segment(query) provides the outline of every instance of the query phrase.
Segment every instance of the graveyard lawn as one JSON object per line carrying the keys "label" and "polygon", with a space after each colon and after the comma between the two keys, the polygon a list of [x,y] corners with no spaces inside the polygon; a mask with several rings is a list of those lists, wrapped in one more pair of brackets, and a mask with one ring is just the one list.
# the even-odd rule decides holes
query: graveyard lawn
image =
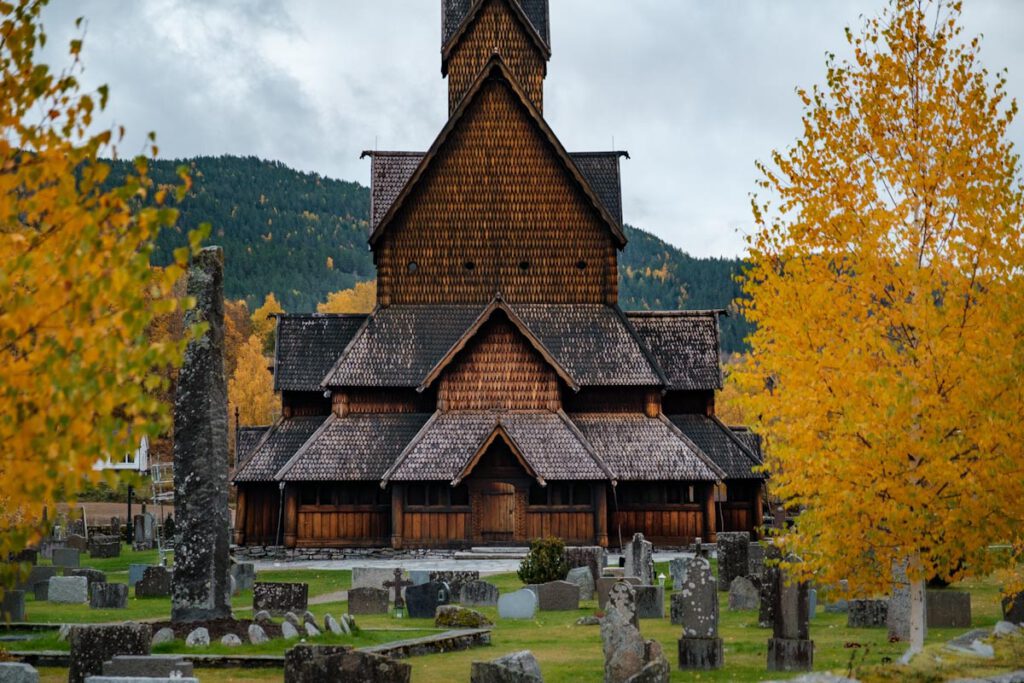
{"label": "graveyard lawn", "polygon": [[[596,601],[582,601],[579,611],[541,612],[531,621],[498,620],[495,608],[476,607],[495,622],[491,647],[411,658],[414,682],[468,680],[471,661],[492,659],[512,651],[529,648],[538,657],[547,683],[602,680],[603,658],[598,626],[575,626],[577,618],[596,613]],[[846,629],[846,614],[826,614],[819,599],[819,609],[811,625],[816,669],[846,673],[852,665],[854,675],[864,681],[934,680],[1024,667],[1024,638],[997,643],[997,660],[986,662],[972,662],[940,650],[941,645],[966,629],[931,629],[928,636],[930,651],[906,668],[892,666],[906,646],[887,642],[886,629]],[[756,612],[729,612],[727,592],[719,593],[721,609],[720,634],[724,641],[725,668],[712,672],[683,672],[676,670],[676,654],[680,628],[665,620],[641,620],[641,633],[660,642],[672,666],[672,681],[702,680],[759,681],[768,677],[765,667],[769,630],[757,627]],[[338,592],[350,587],[350,572],[280,569],[258,573],[258,581],[306,581],[310,586],[311,609],[321,624],[327,612],[337,617],[347,609]],[[347,642],[359,646],[435,633],[431,619],[397,619],[384,615],[362,615],[356,620],[363,631],[355,640],[321,636],[315,642]],[[955,589],[970,590],[972,596],[973,628],[991,626],[999,619],[998,587],[993,579],[966,582]],[[27,608],[32,621],[67,621],[75,618],[101,621],[127,618],[126,610],[90,610],[86,607],[52,605],[41,619],[38,605],[29,601]],[[281,670],[202,670],[202,681],[280,680]],[[200,652],[280,654],[295,641],[274,640],[265,645],[226,649],[217,644]],[[171,605],[168,599],[143,600],[148,617],[166,619]],[[506,593],[524,586],[513,573],[484,577]],[[235,613],[241,617],[251,616],[251,590],[233,598]],[[56,643],[48,636],[32,643],[36,649],[66,649],[66,644]],[[181,641],[157,648],[156,652],[189,652]],[[940,655],[947,668],[936,677],[933,655]],[[669,574],[667,563],[657,565],[656,574]],[[796,674],[773,674],[772,678],[789,678]],[[59,680],[45,671],[42,680]],[[10,649],[28,649],[27,644],[18,643]],[[94,562],[83,558],[83,566]]]}

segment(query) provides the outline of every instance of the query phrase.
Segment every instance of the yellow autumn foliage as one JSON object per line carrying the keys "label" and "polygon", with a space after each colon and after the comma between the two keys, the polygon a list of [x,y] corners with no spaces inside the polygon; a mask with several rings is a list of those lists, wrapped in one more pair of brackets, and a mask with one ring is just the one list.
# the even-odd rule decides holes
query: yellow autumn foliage
{"label": "yellow autumn foliage", "polygon": [[964,40],[959,24],[961,4],[893,0],[887,12],[846,35],[853,55],[847,62],[828,58],[826,85],[798,92],[804,106],[802,138],[760,167],[762,195],[752,202],[758,231],[750,238],[743,313],[757,325],[749,358],[734,370],[745,412],[766,436],[772,492],[802,510],[794,530],[779,540],[804,560],[796,572],[830,585],[847,578],[854,593],[887,592],[893,560],[909,560],[911,581],[979,575],[1019,562],[1024,538],[1024,364],[1024,205],[1018,160],[1005,134],[1018,109],[1007,95],[1005,75],[982,69],[978,39]]}
{"label": "yellow autumn foliage", "polygon": [[[106,107],[107,87],[85,94],[79,86],[81,38],[70,42],[70,64],[58,73],[34,60],[45,39],[39,19],[45,1],[20,0],[0,4],[0,269],[0,479],[4,484],[0,499],[0,558],[39,539],[43,506],[54,504],[59,491],[69,500],[100,475],[90,469],[94,462],[133,450],[143,434],[153,437],[169,428],[168,406],[158,398],[170,379],[160,370],[179,364],[185,340],[148,340],[150,323],[180,306],[171,291],[190,255],[187,248],[176,251],[174,265],[161,269],[150,268],[151,248],[160,228],[174,224],[176,212],[165,203],[188,188],[186,176],[172,194],[154,187],[141,157],[119,185],[105,185],[111,168],[100,159],[113,157],[119,136],[110,131],[91,133],[94,117]],[[193,249],[201,235],[191,235]]]}
{"label": "yellow autumn foliage", "polygon": [[268,352],[273,351],[276,326],[276,320],[275,315],[284,313],[284,310],[276,298],[273,292],[266,295],[264,303],[253,312],[251,318],[251,324],[253,332],[261,341],[264,351]]}
{"label": "yellow autumn foliage", "polygon": [[233,409],[238,408],[239,425],[265,425],[271,423],[277,414],[278,404],[273,388],[273,378],[269,368],[270,361],[263,355],[263,341],[254,333],[238,351],[236,367],[228,385],[228,400]]}
{"label": "yellow autumn foliage", "polygon": [[329,294],[326,301],[317,306],[317,312],[322,313],[370,313],[376,304],[377,289],[376,280],[357,283],[353,288],[338,291]]}

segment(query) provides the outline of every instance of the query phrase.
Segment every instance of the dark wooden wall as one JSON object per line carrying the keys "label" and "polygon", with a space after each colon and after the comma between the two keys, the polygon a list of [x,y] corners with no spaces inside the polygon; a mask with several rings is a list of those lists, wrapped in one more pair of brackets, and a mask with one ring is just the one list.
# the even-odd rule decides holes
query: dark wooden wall
{"label": "dark wooden wall", "polygon": [[453,112],[466,92],[476,79],[481,69],[496,49],[533,104],[541,111],[543,104],[543,83],[546,71],[546,62],[540,51],[504,2],[492,2],[484,8],[450,55],[448,61],[449,99],[449,115]]}
{"label": "dark wooden wall", "polygon": [[538,409],[557,410],[559,406],[559,382],[554,371],[503,314],[498,312],[457,356],[452,365],[447,368],[440,381],[438,392],[438,408],[442,410],[481,410],[490,409],[523,410]]}
{"label": "dark wooden wall", "polygon": [[323,392],[311,392],[283,391],[281,396],[282,400],[282,413],[287,417],[322,415],[328,415],[331,411],[331,399],[323,397]]}
{"label": "dark wooden wall", "polygon": [[388,544],[391,523],[390,510],[368,507],[362,509],[324,506],[300,506],[298,510],[298,522],[297,545],[301,547],[342,547],[365,546],[384,546]]}
{"label": "dark wooden wall", "polygon": [[435,391],[429,390],[420,393],[411,388],[406,389],[398,388],[377,389],[371,388],[350,388],[343,391],[337,391],[332,394],[333,411],[340,416],[352,413],[402,413],[433,412],[436,406],[437,396]]}
{"label": "dark wooden wall", "polygon": [[508,87],[494,80],[487,84],[382,236],[375,250],[378,268],[378,301],[383,305],[403,303],[487,303],[499,290],[507,301],[545,303],[609,303],[617,300],[616,248],[611,234],[596,208],[551,149]]}
{"label": "dark wooden wall", "polygon": [[253,545],[274,545],[277,541],[276,537],[278,526],[280,495],[277,483],[260,484],[243,484],[239,486],[240,491],[244,490],[245,500],[245,509],[241,512],[245,520],[236,519],[235,524],[244,527],[244,539],[246,544]]}

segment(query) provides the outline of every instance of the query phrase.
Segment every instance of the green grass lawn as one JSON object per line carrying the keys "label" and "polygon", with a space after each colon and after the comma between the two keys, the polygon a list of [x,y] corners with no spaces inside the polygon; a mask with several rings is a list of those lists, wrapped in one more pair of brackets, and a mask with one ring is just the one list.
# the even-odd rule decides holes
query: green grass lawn
{"label": "green grass lawn", "polygon": [[[574,625],[578,617],[596,613],[596,601],[585,601],[577,611],[540,613],[531,621],[497,620],[496,608],[480,609],[495,621],[491,647],[412,658],[414,682],[468,680],[472,661],[494,658],[515,650],[530,649],[538,657],[547,683],[602,680],[603,660],[599,627]],[[815,646],[815,669],[852,673],[864,681],[938,681],[957,676],[986,674],[1024,666],[1024,638],[999,643],[997,660],[988,662],[966,659],[941,650],[941,644],[959,634],[960,630],[932,629],[928,636],[929,649],[908,668],[894,665],[906,646],[888,642],[885,629],[847,629],[845,614],[827,614],[820,607],[810,627]],[[645,637],[659,640],[673,668],[672,681],[759,681],[768,677],[765,667],[769,629],[758,628],[756,612],[729,612],[726,592],[721,593],[720,634],[724,641],[725,669],[713,672],[685,672],[675,670],[677,642],[681,627],[671,625],[668,619],[641,621],[641,630]],[[170,607],[169,599],[129,599],[128,610],[91,610],[86,606],[62,606],[28,601],[26,608],[31,622],[94,622],[168,618]],[[358,647],[434,633],[432,620],[377,616],[359,616],[360,634],[354,637],[321,636],[316,642],[350,644]],[[349,588],[351,572],[277,568],[258,573],[258,580],[307,582],[312,599]],[[956,588],[971,591],[974,627],[991,626],[999,619],[998,586],[990,579],[967,581]],[[203,670],[199,676],[205,681],[280,680],[281,670]],[[84,560],[83,564],[106,567],[112,580],[127,580],[127,564],[136,561],[155,561],[156,554],[126,552],[116,560]],[[292,644],[279,640],[263,645],[225,648],[217,644],[202,652],[281,654]],[[10,644],[11,649],[66,649],[52,633],[25,643]],[[337,616],[346,611],[345,601],[335,600],[310,607],[320,622],[326,612]],[[523,587],[514,573],[486,577],[505,593]],[[238,616],[251,615],[251,590],[232,599]],[[189,652],[180,641],[157,648],[158,652]],[[42,680],[63,680],[60,669],[43,670]],[[655,572],[669,574],[667,564],[658,564]],[[666,617],[669,612],[666,594]]]}

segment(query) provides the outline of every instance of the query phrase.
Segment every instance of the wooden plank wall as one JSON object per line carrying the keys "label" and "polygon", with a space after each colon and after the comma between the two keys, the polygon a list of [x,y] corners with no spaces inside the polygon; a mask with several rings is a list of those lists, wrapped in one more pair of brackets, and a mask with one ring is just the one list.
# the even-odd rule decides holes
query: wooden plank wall
{"label": "wooden plank wall", "polygon": [[471,516],[469,511],[447,511],[429,512],[406,509],[403,513],[403,545],[442,547],[468,545],[472,533]]}
{"label": "wooden plank wall", "polygon": [[245,484],[246,506],[244,525],[246,545],[272,545],[276,543],[279,505],[279,491],[276,484]]}
{"label": "wooden plank wall", "polygon": [[718,531],[754,531],[753,502],[720,502],[715,504],[719,510]]}
{"label": "wooden plank wall", "polygon": [[300,506],[298,512],[297,535],[297,545],[307,547],[383,546],[388,544],[390,536],[390,508],[347,510],[322,506]]}
{"label": "wooden plank wall", "polygon": [[619,530],[624,541],[637,532],[643,533],[648,540],[659,543],[667,543],[682,545],[692,542],[695,538],[703,536],[704,522],[704,514],[701,504],[689,504],[655,509],[621,509],[612,513],[608,532],[612,544],[617,546]]}
{"label": "wooden plank wall", "polygon": [[550,536],[559,537],[568,544],[577,544],[592,545],[594,541],[594,531],[593,527],[594,517],[593,510],[585,511],[528,511],[526,517],[528,540]]}

